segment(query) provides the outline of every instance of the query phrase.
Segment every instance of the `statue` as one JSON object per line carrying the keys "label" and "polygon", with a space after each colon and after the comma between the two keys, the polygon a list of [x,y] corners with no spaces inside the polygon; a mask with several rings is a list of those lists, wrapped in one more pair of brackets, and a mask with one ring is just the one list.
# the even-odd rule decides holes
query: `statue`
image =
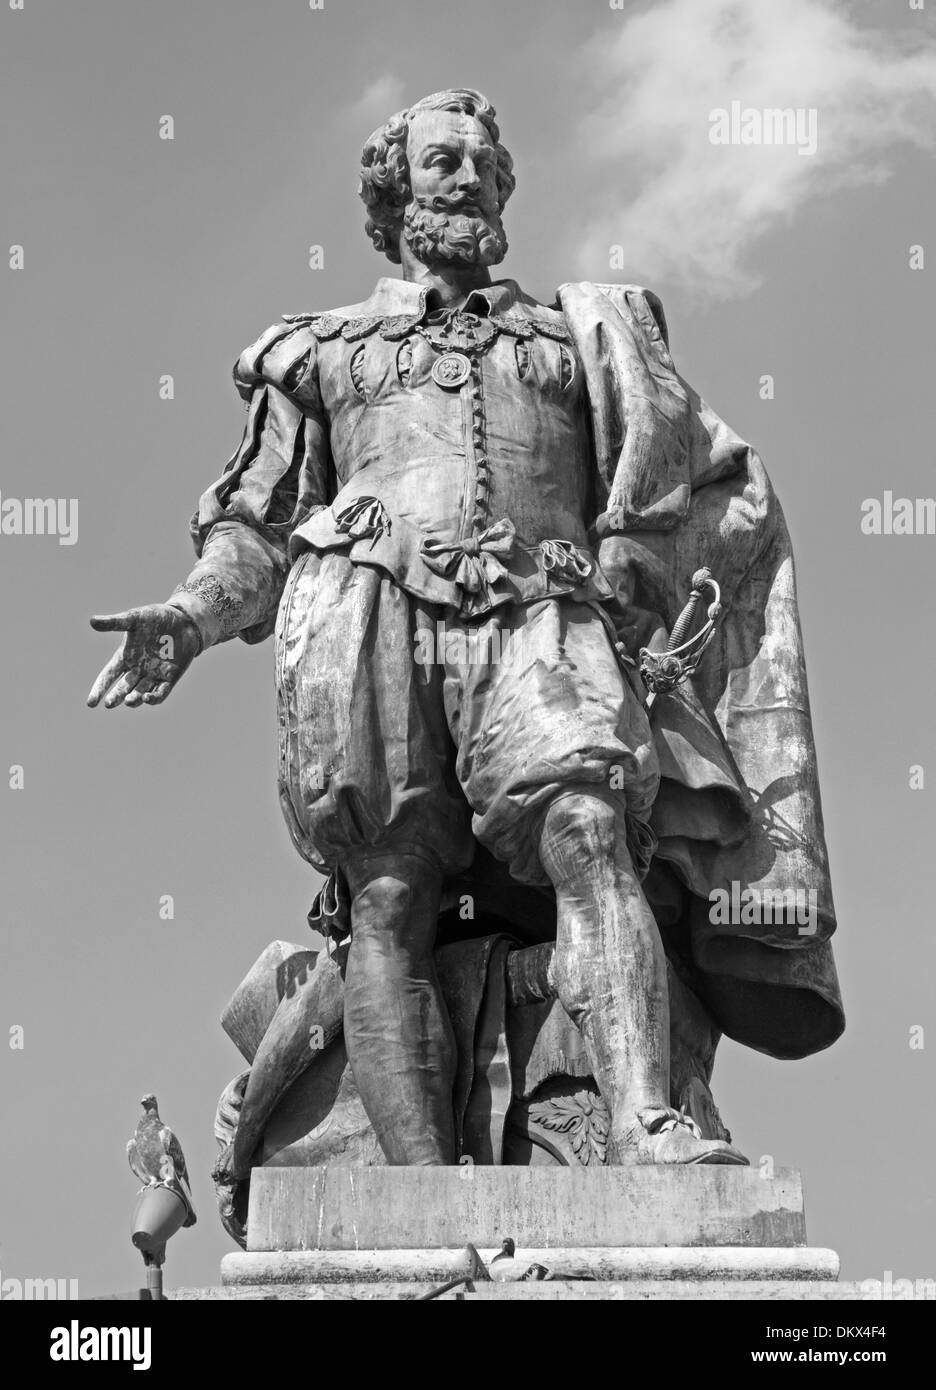
{"label": "statue", "polygon": [[[707,1089],[720,1033],[774,1056],[799,1058],[831,1044],[844,1026],[829,941],[834,922],[789,537],[763,464],[675,372],[660,300],[635,285],[564,284],[548,307],[489,271],[507,254],[502,214],[516,182],[489,101],[473,90],[427,96],[374,132],[364,147],[360,186],[373,245],[403,270],[356,305],[288,316],[263,333],[234,367],[247,418],[241,445],[192,520],[198,564],[165,603],[91,620],[94,629],[126,634],[88,698],[107,707],[162,704],[197,655],[236,636],[252,644],[274,634],[282,808],[297,851],[327,879],[310,918],[330,940],[322,954],[281,946],[231,1009],[251,1069],[221,1097],[219,1179],[228,1192],[247,1179],[275,1110],[292,1087],[292,1139],[337,1105],[347,1119],[341,1146],[296,1160],[445,1166],[472,1149],[478,1162],[556,1161],[619,1164],[742,1164]],[[486,1101],[472,1112],[472,1079],[484,1074]]]}

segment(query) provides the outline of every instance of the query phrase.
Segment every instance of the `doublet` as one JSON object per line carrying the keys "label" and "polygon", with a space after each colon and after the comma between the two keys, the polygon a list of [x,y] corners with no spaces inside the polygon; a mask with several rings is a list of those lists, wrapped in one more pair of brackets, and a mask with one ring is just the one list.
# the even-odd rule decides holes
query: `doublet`
{"label": "doublet", "polygon": [[[234,380],[248,407],[243,443],[219,480],[204,494],[192,526],[202,562],[181,592],[197,596],[218,621],[212,641],[243,629],[248,641],[268,633],[288,566],[305,550],[345,550],[351,560],[380,567],[411,595],[458,610],[463,617],[480,616],[499,605],[565,594],[596,601],[612,595],[588,547],[587,528],[594,511],[593,456],[584,374],[561,311],[537,304],[509,280],[474,293],[460,310],[435,309],[425,287],[385,278],[365,303],[326,313],[289,316],[262,335],[237,361]],[[240,592],[232,546],[250,549],[254,543],[222,525],[236,519],[267,544],[268,583],[255,555],[253,593]]]}

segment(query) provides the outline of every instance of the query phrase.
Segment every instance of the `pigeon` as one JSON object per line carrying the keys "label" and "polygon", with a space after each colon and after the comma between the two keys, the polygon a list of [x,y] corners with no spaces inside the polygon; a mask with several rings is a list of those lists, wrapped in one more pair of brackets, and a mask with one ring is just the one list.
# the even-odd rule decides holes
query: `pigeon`
{"label": "pigeon", "polygon": [[156,1096],[147,1093],[140,1101],[144,1113],[138,1122],[134,1136],[127,1144],[127,1155],[131,1169],[144,1186],[164,1185],[179,1196],[185,1204],[187,1215],[183,1225],[189,1227],[195,1224],[196,1219],[184,1156],[177,1138],[159,1117]]}
{"label": "pigeon", "polygon": [[489,1270],[491,1279],[498,1282],[538,1282],[552,1277],[548,1268],[539,1263],[532,1263],[517,1254],[515,1241],[510,1236],[502,1241],[500,1252],[490,1261]]}

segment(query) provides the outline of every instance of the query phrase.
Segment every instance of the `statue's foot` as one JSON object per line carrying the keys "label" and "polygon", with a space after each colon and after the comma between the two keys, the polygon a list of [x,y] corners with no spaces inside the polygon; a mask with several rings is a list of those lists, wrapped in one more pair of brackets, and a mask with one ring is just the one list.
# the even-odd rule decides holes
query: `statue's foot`
{"label": "statue's foot", "polygon": [[612,1164],[719,1164],[748,1165],[749,1161],[741,1152],[725,1141],[704,1139],[697,1124],[686,1114],[667,1107],[646,1108],[638,1112],[636,1121],[610,1137],[608,1158]]}

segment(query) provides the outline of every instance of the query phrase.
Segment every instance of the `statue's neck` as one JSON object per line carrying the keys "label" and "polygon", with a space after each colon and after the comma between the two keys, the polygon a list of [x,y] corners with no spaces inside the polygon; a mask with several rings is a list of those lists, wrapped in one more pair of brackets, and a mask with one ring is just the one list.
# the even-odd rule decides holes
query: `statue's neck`
{"label": "statue's neck", "polygon": [[456,307],[465,302],[474,289],[488,287],[492,283],[489,268],[485,266],[455,266],[429,267],[417,259],[401,239],[401,261],[404,279],[435,291],[442,307]]}

